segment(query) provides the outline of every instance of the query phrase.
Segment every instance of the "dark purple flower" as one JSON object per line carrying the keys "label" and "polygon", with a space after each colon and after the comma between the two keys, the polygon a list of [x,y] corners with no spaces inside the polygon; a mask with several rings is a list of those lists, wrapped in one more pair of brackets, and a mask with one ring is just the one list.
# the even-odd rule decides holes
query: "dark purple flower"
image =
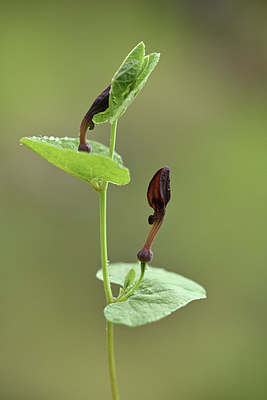
{"label": "dark purple flower", "polygon": [[145,243],[143,247],[137,254],[137,258],[142,262],[147,262],[151,261],[153,257],[153,253],[151,250],[151,246],[157,233],[159,229],[162,224],[166,210],[166,206],[170,200],[171,195],[170,188],[170,171],[169,167],[165,167],[157,171],[150,182],[147,193],[147,197],[149,205],[154,209],[154,214],[149,216],[148,221],[152,226]]}
{"label": "dark purple flower", "polygon": [[147,193],[147,197],[149,205],[154,209],[154,214],[149,216],[149,224],[152,224],[165,215],[166,207],[170,199],[171,194],[170,191],[170,179],[169,177],[170,171],[169,167],[165,167],[157,171],[150,182]]}
{"label": "dark purple flower", "polygon": [[109,96],[111,85],[109,85],[95,100],[89,110],[84,117],[81,124],[80,129],[80,144],[78,148],[79,151],[91,152],[91,148],[90,144],[87,143],[86,138],[86,133],[87,129],[91,130],[94,129],[94,124],[93,119],[94,115],[104,111],[109,107]]}

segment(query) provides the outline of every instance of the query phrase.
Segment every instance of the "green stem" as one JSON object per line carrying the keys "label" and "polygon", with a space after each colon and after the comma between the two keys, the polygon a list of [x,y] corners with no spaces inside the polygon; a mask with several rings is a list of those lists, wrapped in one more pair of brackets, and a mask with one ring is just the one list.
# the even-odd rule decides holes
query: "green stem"
{"label": "green stem", "polygon": [[[106,226],[107,212],[107,194],[108,182],[103,182],[100,188],[99,195],[100,193],[100,227],[101,249],[101,253],[102,265],[104,288],[106,297],[107,305],[114,301],[108,273],[108,267],[107,244],[107,230]],[[108,358],[109,369],[112,395],[112,400],[119,400],[119,397],[117,385],[115,364],[114,349],[113,324],[107,320],[107,336]],[[116,137],[117,120],[112,123],[111,128],[110,148],[109,155],[110,158],[113,159],[115,147]]]}
{"label": "green stem", "polygon": [[109,156],[112,160],[113,159],[115,147],[116,139],[117,122],[117,120],[115,120],[111,125],[111,129],[110,146]]}
{"label": "green stem", "polygon": [[108,355],[109,369],[111,386],[112,394],[112,399],[115,400],[119,400],[119,396],[117,384],[116,373],[115,363],[114,350],[114,344],[113,329],[113,325],[111,322],[107,321],[107,335]]}
{"label": "green stem", "polygon": [[106,217],[106,209],[107,191],[107,187],[106,184],[104,190],[99,192],[100,196],[100,229],[101,251],[101,255],[102,265],[103,277],[104,287],[106,298],[108,304],[112,302],[113,300],[113,296],[109,279],[108,272],[108,268],[107,245],[107,240]]}
{"label": "green stem", "polygon": [[117,298],[115,301],[118,302],[122,302],[124,301],[138,288],[142,281],[144,277],[146,267],[146,263],[141,262],[141,273],[138,281],[137,282],[129,292],[122,296]]}

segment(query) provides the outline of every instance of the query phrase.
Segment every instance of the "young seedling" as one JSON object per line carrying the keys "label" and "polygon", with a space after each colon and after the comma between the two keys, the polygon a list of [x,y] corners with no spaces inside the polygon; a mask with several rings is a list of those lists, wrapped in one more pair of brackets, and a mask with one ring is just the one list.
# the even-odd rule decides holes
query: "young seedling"
{"label": "young seedling", "polygon": [[[118,262],[108,266],[106,220],[107,195],[108,183],[124,185],[130,182],[129,171],[123,164],[121,157],[115,151],[117,122],[140,91],[158,62],[160,56],[157,52],[145,56],[145,47],[142,41],[128,55],[112,79],[110,84],[95,100],[83,120],[80,127],[80,138],[59,137],[23,137],[21,142],[39,154],[51,163],[72,175],[90,184],[100,196],[100,231],[102,268],[96,274],[97,278],[103,281],[107,305],[104,310],[104,314],[107,321],[107,343],[111,388],[113,400],[119,399],[115,367],[113,336],[113,324],[123,324],[131,327],[135,327],[161,319],[183,306],[194,300],[206,298],[205,290],[198,284],[173,272],[169,272],[161,268],[156,268],[146,265],[152,260],[153,254],[151,248],[152,243],[163,222],[167,205],[170,200],[170,171],[169,167],[162,168],[156,172],[149,184],[147,195],[149,205],[153,208],[154,212],[148,219],[151,229],[143,247],[137,254],[139,263],[128,263]],[[108,121],[111,125],[110,147],[108,148],[101,143],[86,139],[87,129],[94,129],[95,124],[103,123]],[[117,298],[112,293],[111,283],[119,284],[121,288]]]}

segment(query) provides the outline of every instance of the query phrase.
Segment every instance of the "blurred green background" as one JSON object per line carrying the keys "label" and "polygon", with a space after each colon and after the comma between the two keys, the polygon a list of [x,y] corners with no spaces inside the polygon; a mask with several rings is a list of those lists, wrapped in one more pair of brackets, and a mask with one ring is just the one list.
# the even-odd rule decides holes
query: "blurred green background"
{"label": "blurred green background", "polygon": [[[0,400],[66,400],[109,399],[110,393],[106,358],[105,323],[102,311],[105,304],[102,283],[94,278],[100,265],[98,211],[98,196],[89,186],[59,170],[19,143],[20,137],[34,135],[77,136],[80,122],[94,99],[106,86],[127,53],[142,39],[146,44],[147,52],[161,51],[161,61],[142,91],[119,122],[117,148],[131,172],[131,183],[124,187],[110,186],[108,211],[109,261],[134,261],[148,231],[147,217],[151,211],[146,202],[147,184],[156,170],[166,165],[171,168],[172,197],[163,226],[153,246],[154,256],[153,265],[167,268],[197,281],[207,289],[209,299],[191,304],[159,322],[134,329],[118,325],[115,330],[118,377],[122,399],[189,400],[266,399],[266,196],[266,33],[267,6],[265,1],[95,1],[2,1],[0,19],[1,41],[1,130],[0,163],[1,185],[1,323]],[[109,143],[109,125],[101,125],[88,134],[91,139]]]}

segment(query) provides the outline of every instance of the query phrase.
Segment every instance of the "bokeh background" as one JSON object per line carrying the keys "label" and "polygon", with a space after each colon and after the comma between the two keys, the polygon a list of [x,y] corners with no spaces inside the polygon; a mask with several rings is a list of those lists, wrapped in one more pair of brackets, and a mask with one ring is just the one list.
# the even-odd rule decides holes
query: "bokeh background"
{"label": "bokeh background", "polygon": [[[142,91],[119,122],[117,148],[131,172],[131,183],[124,187],[110,186],[108,211],[109,261],[134,261],[148,231],[147,217],[151,211],[146,202],[146,186],[156,170],[166,165],[171,168],[172,197],[163,226],[153,246],[154,256],[153,265],[167,268],[197,281],[207,289],[209,299],[191,304],[159,322],[133,329],[118,325],[115,330],[118,377],[122,399],[189,400],[266,399],[266,199],[266,25],[267,9],[265,1],[139,1],[1,1],[0,25],[1,35],[1,128],[0,132],[1,216],[1,323],[0,400],[67,400],[110,399],[106,354],[103,287],[94,276],[100,265],[98,197],[89,186],[59,170],[19,143],[20,137],[34,135],[77,136],[80,122],[94,99],[106,86],[127,53],[142,39],[146,44],[147,52],[161,51],[161,61]],[[91,139],[109,143],[109,125],[101,125],[89,134]]]}

